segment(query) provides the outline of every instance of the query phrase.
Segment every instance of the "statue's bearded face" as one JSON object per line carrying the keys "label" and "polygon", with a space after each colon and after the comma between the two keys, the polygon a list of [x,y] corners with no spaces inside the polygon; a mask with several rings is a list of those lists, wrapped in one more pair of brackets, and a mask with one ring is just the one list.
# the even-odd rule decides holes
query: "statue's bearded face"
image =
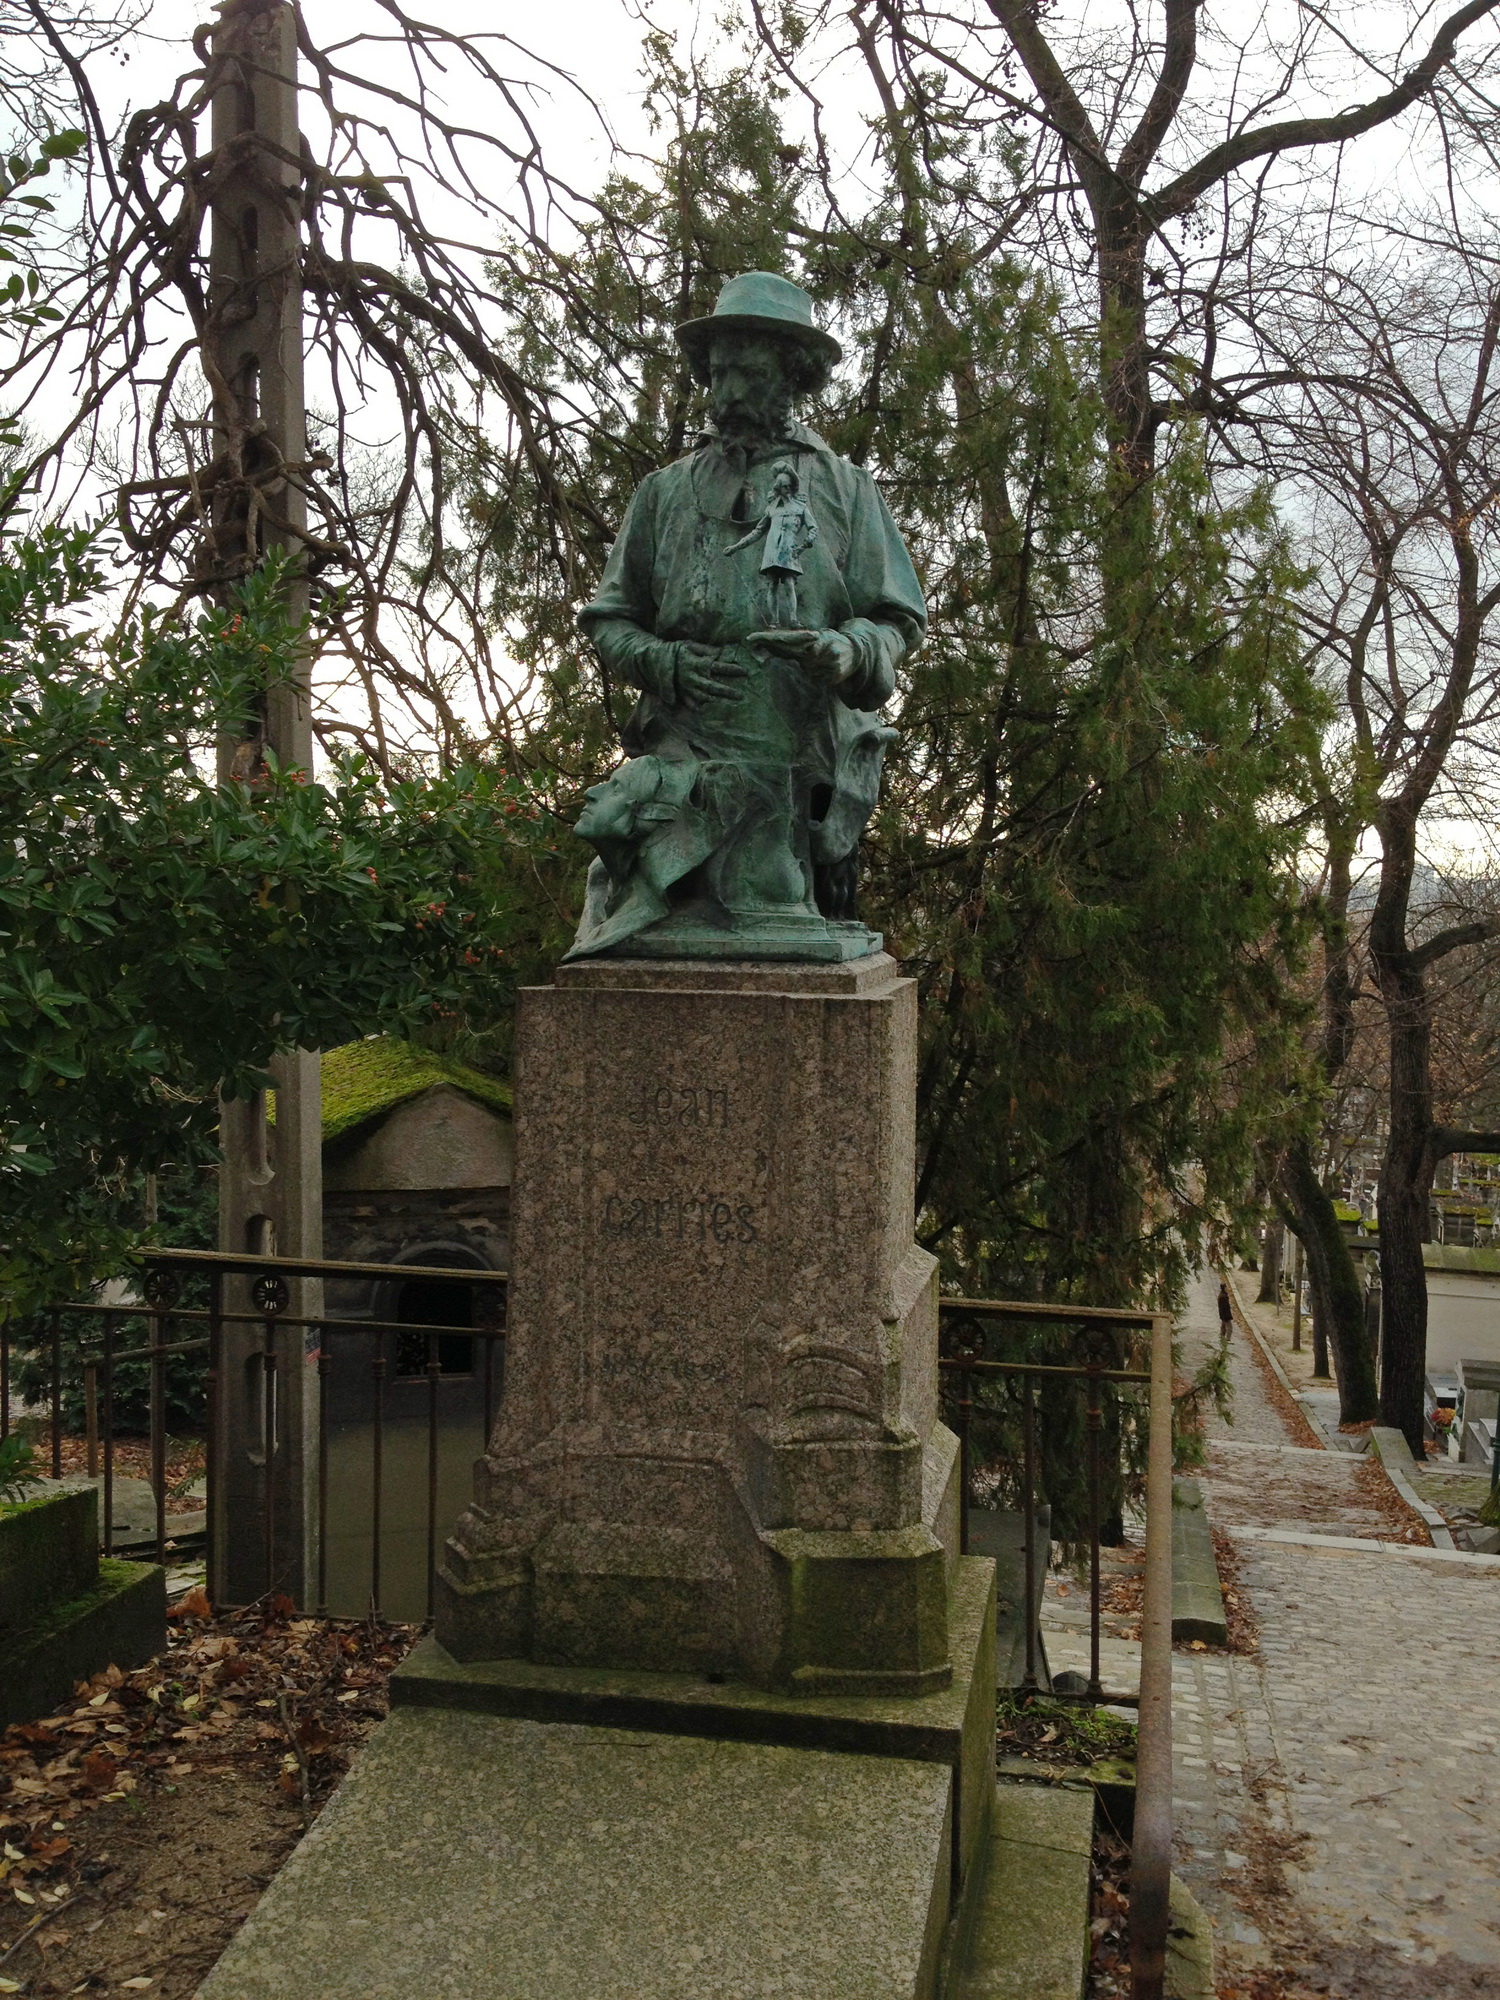
{"label": "statue's bearded face", "polygon": [[750,445],[769,443],[785,435],[795,393],[786,350],[777,341],[737,332],[727,332],[715,336],[709,349],[710,397],[715,426],[722,438],[731,443]]}

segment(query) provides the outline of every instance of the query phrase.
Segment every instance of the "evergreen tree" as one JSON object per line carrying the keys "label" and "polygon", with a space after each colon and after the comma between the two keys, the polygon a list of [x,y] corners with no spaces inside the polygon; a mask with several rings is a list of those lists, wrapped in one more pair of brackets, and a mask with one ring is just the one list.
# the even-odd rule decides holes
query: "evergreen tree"
{"label": "evergreen tree", "polygon": [[[565,260],[509,250],[518,367],[578,412],[566,512],[591,533],[559,548],[549,494],[505,440],[487,441],[471,465],[474,520],[488,541],[495,619],[530,674],[506,753],[531,781],[550,828],[617,753],[613,723],[622,710],[572,626],[631,491],[645,473],[692,446],[699,407],[670,328],[710,308],[723,277],[746,267],[777,269],[809,286],[846,339],[849,363],[810,421],[879,477],[922,572],[932,611],[931,637],[900,685],[892,719],[901,732],[864,856],[863,906],[922,988],[919,1233],[963,1289],[1097,1301],[1166,1296],[1213,1226],[1237,1217],[1257,1111],[1285,1052],[1279,963],[1300,932],[1290,881],[1297,806],[1319,708],[1299,665],[1288,601],[1299,580],[1265,494],[1250,489],[1229,506],[1209,489],[1201,438],[1186,422],[1162,445],[1146,503],[1122,517],[1095,357],[1064,338],[1045,282],[968,228],[965,182],[1011,169],[955,121],[948,156],[915,155],[894,113],[878,135],[883,185],[863,215],[806,223],[812,180],[781,128],[776,87],[748,61],[714,81],[684,72],[659,40],[648,49],[662,146],[656,174],[612,181],[596,222]],[[585,851],[564,838],[539,958],[556,954],[575,906]]]}

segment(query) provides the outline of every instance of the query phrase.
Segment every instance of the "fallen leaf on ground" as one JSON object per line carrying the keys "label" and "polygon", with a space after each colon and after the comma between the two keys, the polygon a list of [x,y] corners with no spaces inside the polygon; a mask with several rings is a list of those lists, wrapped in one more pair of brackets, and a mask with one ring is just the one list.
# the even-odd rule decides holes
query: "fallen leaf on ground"
{"label": "fallen leaf on ground", "polygon": [[103,1791],[108,1789],[114,1784],[118,1770],[117,1760],[103,1751],[90,1751],[84,1755],[79,1767],[79,1773],[90,1788]]}

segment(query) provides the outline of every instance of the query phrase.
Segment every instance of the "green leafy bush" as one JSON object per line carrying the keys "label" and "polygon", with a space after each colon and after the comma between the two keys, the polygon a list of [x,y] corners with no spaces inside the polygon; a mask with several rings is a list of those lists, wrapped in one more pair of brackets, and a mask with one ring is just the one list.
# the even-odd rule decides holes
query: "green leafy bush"
{"label": "green leafy bush", "polygon": [[34,1449],[29,1440],[17,1430],[0,1440],[0,1502],[15,1503],[24,1500],[30,1487],[39,1482],[41,1475],[38,1469]]}

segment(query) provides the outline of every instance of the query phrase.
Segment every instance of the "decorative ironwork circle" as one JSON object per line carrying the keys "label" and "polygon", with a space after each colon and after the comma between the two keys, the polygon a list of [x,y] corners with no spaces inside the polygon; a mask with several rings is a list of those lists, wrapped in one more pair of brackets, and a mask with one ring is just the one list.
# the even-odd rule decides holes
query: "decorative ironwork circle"
{"label": "decorative ironwork circle", "polygon": [[957,1360],[981,1358],[984,1347],[984,1331],[976,1317],[945,1313],[940,1320],[940,1352],[944,1358]]}
{"label": "decorative ironwork circle", "polygon": [[1083,1332],[1084,1365],[1105,1368],[1112,1368],[1118,1365],[1116,1346],[1112,1333],[1106,1329],[1085,1325]]}
{"label": "decorative ironwork circle", "polygon": [[286,1280],[277,1273],[263,1273],[254,1279],[251,1289],[252,1300],[257,1309],[267,1315],[274,1315],[284,1311],[290,1300],[290,1292]]}
{"label": "decorative ironwork circle", "polygon": [[175,1305],[180,1297],[181,1285],[178,1276],[170,1270],[160,1267],[148,1267],[143,1283],[143,1292],[147,1304],[156,1309],[165,1310]]}

